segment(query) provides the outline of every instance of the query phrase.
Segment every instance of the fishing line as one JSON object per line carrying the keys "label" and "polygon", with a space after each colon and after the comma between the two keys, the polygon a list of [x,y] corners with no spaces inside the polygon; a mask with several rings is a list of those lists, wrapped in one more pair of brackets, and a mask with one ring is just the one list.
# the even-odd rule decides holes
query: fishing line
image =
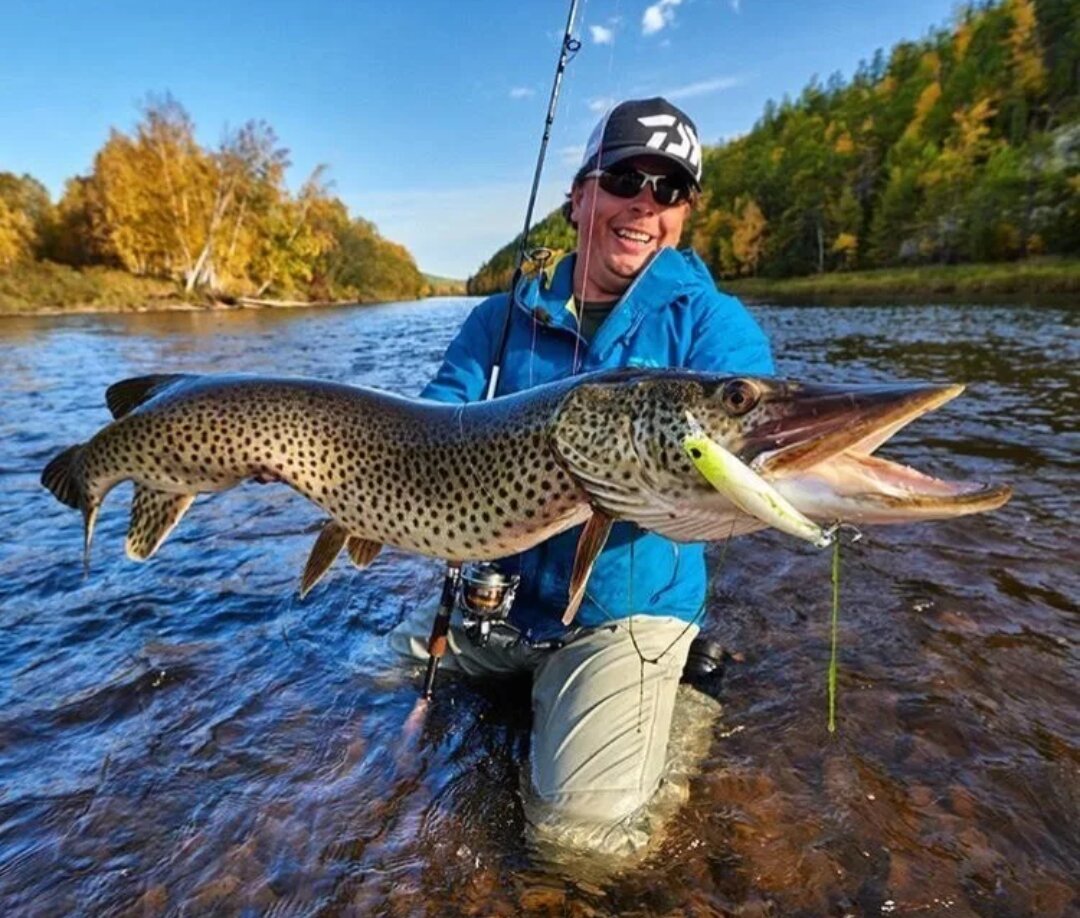
{"label": "fishing line", "polygon": [[835,733],[836,727],[835,720],[836,704],[838,642],[839,590],[840,560],[840,539],[836,539],[833,544],[832,561],[832,601],[830,647],[830,658],[827,681],[828,693],[828,733]]}
{"label": "fishing line", "polygon": [[839,588],[841,561],[840,554],[843,531],[847,531],[852,545],[862,539],[862,532],[854,525],[838,521],[824,531],[826,535],[832,538],[833,547],[831,569],[831,597],[832,601],[830,631],[830,658],[827,676],[827,699],[828,713],[827,728],[830,735],[837,730],[835,721],[838,673],[839,605]]}
{"label": "fishing line", "polygon": [[[584,315],[586,298],[585,289],[588,279],[588,271],[591,258],[597,200],[597,192],[594,186],[587,223],[587,237],[582,268],[583,285],[580,302],[577,301],[577,291],[572,289],[575,302],[575,310],[578,327],[578,332],[575,338],[570,375],[576,375],[580,367],[581,326]],[[603,155],[607,123],[615,105],[610,103],[603,117],[603,126],[600,130],[599,143],[596,156],[597,161],[595,168],[599,168]],[[607,87],[611,86],[614,67],[615,45],[614,39],[610,45],[608,61]],[[622,83],[620,76],[618,90],[621,95]],[[619,3],[616,3],[616,18],[618,18]],[[607,98],[609,103],[613,100],[610,94]],[[579,223],[578,231],[581,235],[582,231]]]}
{"label": "fishing line", "polygon": [[[634,612],[630,612],[628,619],[628,632],[633,648],[639,659],[639,705],[638,732],[641,732],[644,703],[644,672],[646,663],[656,665],[683,639],[690,628],[699,624],[705,616],[709,597],[714,579],[722,570],[726,559],[728,547],[733,539],[737,520],[737,515],[732,521],[732,526],[728,536],[722,543],[720,555],[715,567],[710,569],[707,575],[705,596],[698,610],[674,639],[655,657],[651,659],[647,658],[642,651],[633,630],[633,622]],[[632,607],[633,603],[632,587],[635,558],[634,547],[635,542],[630,541],[630,561],[628,579],[628,607]],[[618,621],[593,596],[586,591],[588,597],[610,621]]]}

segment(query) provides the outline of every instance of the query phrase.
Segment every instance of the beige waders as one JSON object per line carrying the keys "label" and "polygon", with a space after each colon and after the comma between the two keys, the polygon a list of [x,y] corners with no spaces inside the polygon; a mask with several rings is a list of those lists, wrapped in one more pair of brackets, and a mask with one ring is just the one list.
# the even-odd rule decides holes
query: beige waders
{"label": "beige waders", "polygon": [[[649,829],[643,826],[642,812],[662,784],[677,689],[689,647],[699,628],[673,617],[637,616],[580,633],[559,649],[539,650],[524,644],[508,646],[495,642],[477,647],[463,632],[456,612],[442,666],[471,676],[494,677],[531,672],[533,719],[526,810],[533,836],[603,853],[634,853],[648,841]],[[423,608],[406,619],[390,635],[391,644],[399,653],[425,661],[433,611]]]}

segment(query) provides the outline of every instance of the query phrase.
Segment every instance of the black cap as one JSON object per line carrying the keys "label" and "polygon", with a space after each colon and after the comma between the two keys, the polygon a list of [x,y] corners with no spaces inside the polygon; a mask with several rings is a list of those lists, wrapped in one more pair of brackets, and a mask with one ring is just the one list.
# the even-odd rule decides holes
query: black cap
{"label": "black cap", "polygon": [[694,123],[685,113],[660,96],[650,99],[625,101],[612,108],[600,121],[589,138],[582,165],[577,174],[579,179],[586,173],[595,169],[606,168],[629,158],[646,155],[667,159],[679,166],[699,190],[702,170],[701,148]]}

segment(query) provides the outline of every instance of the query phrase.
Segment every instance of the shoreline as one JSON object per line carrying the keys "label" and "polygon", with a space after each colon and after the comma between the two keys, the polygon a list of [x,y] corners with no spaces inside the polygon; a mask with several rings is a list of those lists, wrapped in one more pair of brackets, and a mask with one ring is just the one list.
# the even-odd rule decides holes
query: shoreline
{"label": "shoreline", "polygon": [[232,302],[221,300],[200,303],[176,299],[144,302],[140,304],[75,304],[71,306],[45,306],[34,309],[18,310],[5,310],[0,307],[0,319],[24,317],[49,317],[71,315],[114,314],[142,314],[172,312],[217,312],[268,309],[299,309],[312,307],[380,305],[378,302],[365,303],[352,300],[307,302],[291,301],[274,302],[265,300],[246,302],[241,299]]}
{"label": "shoreline", "polygon": [[[139,277],[117,269],[98,266],[78,268],[47,261],[29,261],[0,271],[0,318],[97,314],[140,314],[164,312],[216,312],[232,310],[275,309],[300,309],[312,307],[377,305],[397,300],[373,297],[382,292],[379,287],[367,292],[371,299],[357,298],[326,300],[276,299],[245,295],[198,293],[186,296],[174,282],[158,278]],[[449,293],[446,285],[428,285],[417,292],[429,296]]]}
{"label": "shoreline", "polygon": [[860,272],[843,272],[782,279],[746,278],[721,281],[720,286],[725,291],[754,302],[773,302],[778,304],[835,305],[926,302],[933,301],[976,305],[1042,302],[1064,304],[1080,301],[1080,260],[1047,260],[1021,262],[882,269]]}
{"label": "shoreline", "polygon": [[[923,303],[932,302],[977,305],[1039,304],[1069,306],[1080,302],[1080,259],[1039,259],[1021,262],[882,269],[775,279],[758,277],[719,280],[719,289],[750,302],[786,306],[809,305],[871,305]],[[4,278],[0,275],[0,319],[17,317],[170,312],[190,312],[379,305],[389,300],[333,300],[322,301],[278,300],[239,296],[189,301],[164,288],[164,283],[138,279],[111,270],[81,274],[102,281],[98,290],[43,290],[36,295],[53,304],[67,292],[78,298],[72,305],[25,306],[35,298],[36,291],[22,290],[17,282],[2,290]],[[70,276],[81,276],[69,268]]]}

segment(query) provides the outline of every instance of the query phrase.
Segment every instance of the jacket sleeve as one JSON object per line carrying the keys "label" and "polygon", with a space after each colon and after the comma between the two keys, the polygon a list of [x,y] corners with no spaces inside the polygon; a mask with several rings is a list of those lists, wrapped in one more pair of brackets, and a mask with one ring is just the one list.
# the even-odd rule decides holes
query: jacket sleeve
{"label": "jacket sleeve", "polygon": [[765,375],[775,375],[775,367],[768,339],[753,317],[737,298],[714,291],[701,305],[701,311],[694,329],[694,339],[687,354],[686,366],[694,370]]}
{"label": "jacket sleeve", "polygon": [[506,295],[497,295],[482,302],[469,314],[445,352],[442,363],[435,376],[420,393],[421,397],[449,403],[461,403],[482,400],[485,391],[506,306]]}

